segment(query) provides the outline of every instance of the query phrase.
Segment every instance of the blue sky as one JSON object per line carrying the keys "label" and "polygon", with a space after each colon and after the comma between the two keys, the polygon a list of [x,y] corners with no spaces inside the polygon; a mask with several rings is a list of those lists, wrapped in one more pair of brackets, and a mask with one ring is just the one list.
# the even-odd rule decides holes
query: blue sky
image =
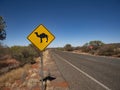
{"label": "blue sky", "polygon": [[59,47],[64,46],[64,45],[69,43],[73,46],[80,46],[86,43],[87,42],[94,40],[100,40],[104,42],[105,43],[120,43],[120,0],[0,0],[0,16],[3,16],[4,20],[5,20],[7,25],[6,29],[7,33],[7,37],[5,41],[0,41],[9,46],[20,45],[26,45],[30,44],[26,37],[40,24],[41,24],[45,25],[48,29],[48,30],[54,34],[56,38],[50,45],[50,47]]}

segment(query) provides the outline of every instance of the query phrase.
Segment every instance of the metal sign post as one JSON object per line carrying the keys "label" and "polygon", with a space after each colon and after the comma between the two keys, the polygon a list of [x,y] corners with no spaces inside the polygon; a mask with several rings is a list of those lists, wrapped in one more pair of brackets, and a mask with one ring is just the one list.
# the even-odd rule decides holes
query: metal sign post
{"label": "metal sign post", "polygon": [[43,78],[44,78],[43,65],[43,50],[41,53],[41,63],[40,61],[41,66],[40,70],[42,71],[40,71],[41,77],[41,86],[42,90],[44,90]]}
{"label": "metal sign post", "polygon": [[40,71],[41,77],[41,86],[42,90],[44,90],[43,77],[44,79],[43,66],[43,52],[47,47],[55,38],[55,37],[45,26],[41,24],[42,25],[40,25],[29,34],[27,38],[29,41],[41,51],[41,63],[40,61],[41,66],[40,70],[42,71]]}

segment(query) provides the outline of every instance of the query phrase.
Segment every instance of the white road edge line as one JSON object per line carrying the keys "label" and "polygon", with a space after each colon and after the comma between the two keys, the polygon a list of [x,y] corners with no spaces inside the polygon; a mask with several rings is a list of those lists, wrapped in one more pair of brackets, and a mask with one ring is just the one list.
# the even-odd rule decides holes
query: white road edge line
{"label": "white road edge line", "polygon": [[59,56],[57,57],[62,58],[60,59],[66,62],[67,63],[80,72],[95,82],[107,90],[112,90],[106,86],[94,78],[83,71],[74,65],[67,61],[66,61],[67,60],[63,58],[58,55],[57,53],[56,56]]}

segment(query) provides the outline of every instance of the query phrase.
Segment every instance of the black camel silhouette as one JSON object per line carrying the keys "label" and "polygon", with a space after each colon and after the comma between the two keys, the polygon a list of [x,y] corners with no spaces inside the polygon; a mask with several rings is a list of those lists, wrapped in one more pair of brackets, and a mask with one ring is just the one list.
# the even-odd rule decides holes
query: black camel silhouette
{"label": "black camel silhouette", "polygon": [[38,32],[35,32],[36,36],[40,38],[40,43],[42,43],[42,38],[46,38],[46,42],[48,42],[48,35],[47,35],[44,33],[38,34]]}

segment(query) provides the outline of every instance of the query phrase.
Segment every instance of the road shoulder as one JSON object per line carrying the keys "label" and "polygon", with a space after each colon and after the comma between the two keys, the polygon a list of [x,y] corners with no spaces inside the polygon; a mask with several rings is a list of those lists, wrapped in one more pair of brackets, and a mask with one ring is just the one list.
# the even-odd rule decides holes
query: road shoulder
{"label": "road shoulder", "polygon": [[47,80],[46,85],[44,86],[48,86],[46,88],[46,90],[69,90],[69,85],[68,84],[62,76],[58,69],[58,68],[54,60],[53,60],[49,50],[48,50],[44,52],[44,77],[49,77],[49,79],[52,78],[50,79],[54,79],[52,80]]}

